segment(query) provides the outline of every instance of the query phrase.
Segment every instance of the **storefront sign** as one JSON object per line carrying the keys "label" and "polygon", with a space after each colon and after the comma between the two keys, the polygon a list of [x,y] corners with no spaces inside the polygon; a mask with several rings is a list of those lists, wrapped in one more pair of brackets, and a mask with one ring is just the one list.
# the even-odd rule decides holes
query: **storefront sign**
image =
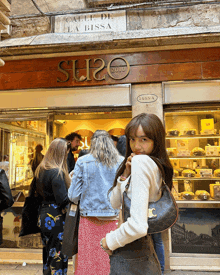
{"label": "storefront sign", "polygon": [[[57,82],[67,82],[70,78],[70,74],[72,74],[72,79],[77,82],[87,81],[91,81],[93,77],[93,79],[99,81],[105,80],[107,75],[113,79],[116,80],[121,80],[128,76],[128,75],[130,71],[130,66],[128,62],[125,58],[121,57],[116,57],[111,60],[106,64],[105,60],[101,58],[89,59],[85,59],[86,67],[86,75],[79,75],[79,69],[76,68],[77,64],[78,64],[78,60],[76,60],[60,61],[58,65],[58,71],[62,73],[64,75],[61,77],[57,77]],[[90,64],[92,60],[94,64],[100,64],[98,68],[97,68],[91,72],[91,68]],[[120,61],[120,65],[114,65],[114,61]],[[105,67],[107,70],[107,74],[102,73],[104,69]],[[97,75],[101,73],[103,74],[101,75]]]}
{"label": "storefront sign", "polygon": [[122,11],[115,11],[91,13],[79,14],[75,14],[63,15],[55,16],[55,25],[54,29],[55,33],[84,33],[105,32],[126,31],[126,13],[123,9]]}
{"label": "storefront sign", "polygon": [[152,103],[156,101],[157,101],[158,97],[157,95],[153,94],[141,94],[143,95],[139,95],[137,98],[137,101],[141,103]]}

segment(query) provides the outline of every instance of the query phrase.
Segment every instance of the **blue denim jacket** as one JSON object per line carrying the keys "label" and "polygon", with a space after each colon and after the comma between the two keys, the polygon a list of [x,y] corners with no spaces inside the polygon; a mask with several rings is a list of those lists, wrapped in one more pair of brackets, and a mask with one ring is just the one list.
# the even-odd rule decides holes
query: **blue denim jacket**
{"label": "blue denim jacket", "polygon": [[87,155],[80,157],[77,161],[75,166],[70,188],[69,187],[68,193],[69,199],[73,202],[77,204],[80,199],[80,216],[88,216],[103,217],[114,216],[118,215],[119,211],[112,208],[109,200],[107,196],[108,190],[112,187],[116,172],[119,166],[124,158],[121,156],[119,156],[119,161],[113,168],[109,168],[103,165],[96,160],[91,154],[87,154]]}

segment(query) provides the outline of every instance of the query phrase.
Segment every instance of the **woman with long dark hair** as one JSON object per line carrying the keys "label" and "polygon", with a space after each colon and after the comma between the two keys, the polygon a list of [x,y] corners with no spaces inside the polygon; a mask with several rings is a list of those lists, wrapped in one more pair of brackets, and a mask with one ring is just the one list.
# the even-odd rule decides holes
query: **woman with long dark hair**
{"label": "woman with long dark hair", "polygon": [[44,155],[41,153],[43,149],[43,146],[40,144],[38,144],[35,148],[34,158],[31,161],[31,167],[34,174],[36,170],[39,164],[40,164],[43,159]]}
{"label": "woman with long dark hair", "polygon": [[121,207],[123,194],[127,185],[127,197],[131,200],[130,217],[120,225],[118,229],[107,234],[101,241],[101,247],[110,255],[110,262],[111,268],[110,275],[149,275],[157,275],[161,274],[161,268],[154,247],[151,236],[147,235],[148,229],[148,203],[159,200],[161,196],[162,176],[169,187],[172,188],[172,181],[173,169],[167,154],[165,144],[165,131],[161,121],[155,114],[150,114],[142,113],[131,120],[126,127],[125,132],[127,139],[127,147],[125,159],[119,169],[116,176],[113,186],[110,190],[111,191],[110,200],[113,208],[118,209]]}

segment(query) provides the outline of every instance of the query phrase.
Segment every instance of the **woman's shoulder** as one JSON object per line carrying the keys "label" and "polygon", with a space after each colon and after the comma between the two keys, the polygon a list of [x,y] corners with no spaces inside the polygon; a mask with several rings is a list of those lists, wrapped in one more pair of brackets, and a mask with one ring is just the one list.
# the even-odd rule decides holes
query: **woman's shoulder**
{"label": "woman's shoulder", "polygon": [[123,156],[119,155],[119,162],[120,164],[123,160],[124,161],[125,158]]}
{"label": "woman's shoulder", "polygon": [[158,169],[158,166],[157,165],[152,158],[147,155],[135,155],[132,159],[132,163],[133,163],[137,162],[138,164],[143,166],[147,168],[148,167],[152,169],[152,168],[154,169]]}
{"label": "woman's shoulder", "polygon": [[88,153],[88,154],[81,156],[77,159],[78,164],[79,163],[91,160],[95,159],[94,158],[92,154]]}
{"label": "woman's shoulder", "polygon": [[52,169],[44,170],[44,172],[45,174],[50,175],[57,175],[59,172],[59,168],[50,168]]}

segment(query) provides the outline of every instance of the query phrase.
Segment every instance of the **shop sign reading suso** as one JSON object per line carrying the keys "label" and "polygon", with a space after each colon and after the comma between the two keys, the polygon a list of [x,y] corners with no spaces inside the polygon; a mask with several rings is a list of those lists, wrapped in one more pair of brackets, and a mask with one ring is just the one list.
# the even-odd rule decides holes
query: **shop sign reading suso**
{"label": "shop sign reading suso", "polygon": [[[99,72],[100,74],[104,68],[107,67],[107,72],[108,76],[115,80],[121,80],[128,76],[128,75],[130,71],[130,66],[128,62],[125,58],[121,57],[116,57],[111,60],[106,64],[105,60],[101,58],[97,58],[93,59],[93,60],[94,64],[99,62],[100,66],[93,71],[91,76],[91,73],[90,62],[92,59],[85,59],[86,65],[86,76],[82,75],[78,77],[78,71],[76,67],[78,60],[76,60],[60,61],[58,65],[58,71],[62,73],[64,77],[57,77],[57,82],[67,82],[70,78],[70,69],[64,69],[63,66],[64,62],[65,63],[72,68],[73,79],[77,82],[87,81],[91,81],[92,79],[91,77],[97,81],[101,81],[106,79],[106,74],[105,74],[101,77],[98,76]],[[115,60],[122,62],[123,64],[119,66],[114,66],[113,63]]]}

